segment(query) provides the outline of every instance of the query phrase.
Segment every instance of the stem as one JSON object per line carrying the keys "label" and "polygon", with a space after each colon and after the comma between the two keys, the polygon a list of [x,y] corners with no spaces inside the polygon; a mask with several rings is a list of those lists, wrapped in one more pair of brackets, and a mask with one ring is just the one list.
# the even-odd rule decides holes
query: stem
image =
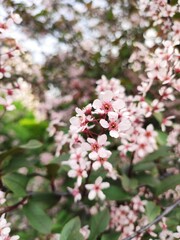
{"label": "stem", "polygon": [[168,214],[175,208],[179,205],[180,205],[180,199],[178,199],[178,200],[164,210],[164,212],[157,217],[150,223],[146,225],[136,232],[130,236],[126,238],[122,239],[125,240],[130,240],[134,238],[140,234],[145,232],[147,230],[153,225],[159,222],[162,218]]}
{"label": "stem", "polygon": [[22,200],[11,206],[9,206],[5,208],[1,211],[0,210],[0,215],[4,214],[5,213],[10,212],[17,209],[20,205],[24,205],[24,204],[29,197],[27,196],[22,199]]}
{"label": "stem", "polygon": [[128,172],[128,176],[131,177],[132,175],[133,167],[133,163],[134,155],[133,153],[131,158],[129,167]]}
{"label": "stem", "polygon": [[[4,214],[5,213],[13,211],[17,209],[18,209],[19,206],[26,204],[26,200],[27,200],[32,196],[38,194],[38,192],[29,192],[24,198],[15,204],[4,208],[1,212],[0,210],[0,215]],[[59,197],[65,196],[69,196],[71,194],[67,192],[54,192],[54,196],[55,195]]]}
{"label": "stem", "polygon": [[56,189],[55,188],[54,179],[52,179],[50,183],[51,187],[51,189],[54,193]]}
{"label": "stem", "polygon": [[86,191],[85,185],[88,183],[90,175],[91,174],[93,161],[91,161],[90,169],[89,169],[88,173],[88,177],[86,178],[82,192],[82,199],[85,195]]}

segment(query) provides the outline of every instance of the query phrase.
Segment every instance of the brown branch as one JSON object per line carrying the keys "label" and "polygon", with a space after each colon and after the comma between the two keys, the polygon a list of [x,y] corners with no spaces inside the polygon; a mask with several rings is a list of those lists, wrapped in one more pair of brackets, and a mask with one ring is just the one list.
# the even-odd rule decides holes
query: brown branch
{"label": "brown branch", "polygon": [[168,214],[175,208],[179,205],[180,205],[180,199],[178,199],[178,200],[164,210],[164,212],[157,217],[150,223],[146,225],[130,236],[129,237],[122,239],[125,240],[130,240],[134,238],[140,234],[145,232],[147,230],[153,225],[159,222],[162,218]]}
{"label": "brown branch", "polygon": [[0,210],[0,215],[4,214],[5,213],[10,212],[18,208],[19,206],[24,204],[28,198],[28,196],[27,196],[22,199],[22,200],[11,206],[9,206],[5,208],[1,211]]}
{"label": "brown branch", "polygon": [[[26,200],[27,200],[32,196],[38,194],[38,192],[29,192],[24,198],[15,204],[10,206],[5,207],[4,209],[0,211],[0,215],[2,215],[2,214],[16,210],[19,206],[26,204]],[[71,194],[67,192],[54,192],[54,196],[55,195],[59,197],[65,196],[69,196]]]}
{"label": "brown branch", "polygon": [[133,166],[134,154],[132,154],[130,161],[130,163],[128,171],[128,177],[131,177],[132,175],[133,170]]}

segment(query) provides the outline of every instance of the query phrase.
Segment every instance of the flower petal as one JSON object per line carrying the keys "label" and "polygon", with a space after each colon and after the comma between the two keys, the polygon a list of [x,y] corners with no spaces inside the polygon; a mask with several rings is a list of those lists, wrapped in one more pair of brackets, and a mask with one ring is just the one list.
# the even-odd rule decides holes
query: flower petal
{"label": "flower petal", "polygon": [[112,103],[112,105],[114,109],[115,110],[119,110],[125,107],[125,102],[123,100],[119,99],[115,101]]}
{"label": "flower petal", "polygon": [[101,145],[102,146],[103,144],[104,146],[107,140],[107,136],[104,134],[99,136],[98,135],[98,140],[97,140],[99,145]]}
{"label": "flower petal", "polygon": [[94,109],[98,109],[102,107],[102,102],[98,99],[97,99],[93,101],[93,105],[92,105]]}
{"label": "flower petal", "polygon": [[103,128],[108,128],[109,126],[109,124],[106,120],[102,119],[101,118],[100,123]]}
{"label": "flower petal", "polygon": [[96,191],[95,190],[91,190],[88,195],[89,200],[93,200],[96,196]]}

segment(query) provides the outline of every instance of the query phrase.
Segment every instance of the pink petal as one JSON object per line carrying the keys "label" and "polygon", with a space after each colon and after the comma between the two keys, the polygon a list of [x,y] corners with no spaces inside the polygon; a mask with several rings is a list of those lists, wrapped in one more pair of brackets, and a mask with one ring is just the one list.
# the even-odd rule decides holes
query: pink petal
{"label": "pink petal", "polygon": [[77,185],[78,187],[81,186],[82,182],[82,177],[80,176],[78,176],[77,181]]}
{"label": "pink petal", "polygon": [[87,190],[91,190],[93,188],[94,184],[86,184],[85,187]]}
{"label": "pink petal", "polygon": [[114,109],[115,110],[119,110],[125,107],[125,102],[122,100],[119,99],[117,100],[115,102],[114,101],[112,105]]}
{"label": "pink petal", "polygon": [[88,143],[85,142],[81,144],[81,149],[86,151],[90,151],[91,149],[91,145]]}
{"label": "pink petal", "polygon": [[73,116],[70,120],[70,122],[72,125],[79,126],[80,124],[80,119],[79,118],[74,116],[74,118]]}
{"label": "pink petal", "polygon": [[102,182],[101,185],[101,189],[109,188],[110,186],[109,182]]}
{"label": "pink petal", "polygon": [[98,139],[97,140],[99,145],[105,145],[105,144],[107,140],[107,136],[105,134],[98,136]]}
{"label": "pink petal", "polygon": [[125,131],[130,129],[131,127],[131,122],[127,119],[123,119],[118,126],[119,126],[119,130],[121,131]]}
{"label": "pink petal", "polygon": [[102,107],[102,103],[99,99],[95,99],[97,100],[94,100],[93,105],[92,105],[94,109],[100,109]]}
{"label": "pink petal", "polygon": [[91,190],[88,195],[89,200],[93,200],[96,196],[96,191],[95,190]]}
{"label": "pink petal", "polygon": [[111,171],[112,169],[112,164],[108,162],[104,162],[103,167],[108,170]]}
{"label": "pink petal", "polygon": [[108,122],[106,120],[102,119],[101,118],[100,123],[103,128],[108,128],[109,126]]}
{"label": "pink petal", "polygon": [[102,177],[100,176],[96,179],[95,184],[97,184],[98,185],[102,183]]}
{"label": "pink petal", "polygon": [[110,102],[112,100],[113,96],[113,92],[109,90],[104,92],[103,91],[100,95],[100,98],[101,100],[107,102],[105,101]]}
{"label": "pink petal", "polygon": [[106,149],[102,148],[101,147],[98,151],[98,155],[102,158],[106,158],[108,154],[108,151]]}
{"label": "pink petal", "polygon": [[114,120],[115,122],[118,118],[118,113],[114,112],[109,112],[108,115],[110,121]]}
{"label": "pink petal", "polygon": [[97,152],[94,151],[90,153],[89,156],[90,159],[95,160],[99,157],[98,156]]}
{"label": "pink petal", "polygon": [[96,142],[96,140],[92,138],[87,138],[87,141],[91,144],[97,143]]}
{"label": "pink petal", "polygon": [[110,131],[110,136],[116,138],[120,137],[119,136],[119,133],[117,131],[113,130]]}
{"label": "pink petal", "polygon": [[95,161],[92,166],[92,167],[95,171],[99,169],[101,167],[101,163],[97,161]]}
{"label": "pink petal", "polygon": [[105,194],[101,191],[100,191],[97,193],[99,198],[102,200],[104,200],[106,198]]}

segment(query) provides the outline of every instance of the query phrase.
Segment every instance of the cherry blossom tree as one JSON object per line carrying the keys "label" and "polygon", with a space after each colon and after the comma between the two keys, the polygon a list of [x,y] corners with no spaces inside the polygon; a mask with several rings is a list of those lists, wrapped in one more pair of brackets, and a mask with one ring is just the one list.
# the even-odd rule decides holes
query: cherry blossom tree
{"label": "cherry blossom tree", "polygon": [[179,103],[180,81],[180,24],[179,19],[180,1],[155,0],[151,1],[144,0],[132,1],[104,0],[100,1],[90,0],[63,0],[21,1],[10,0],[2,2],[0,24],[0,115],[1,121],[0,144],[0,239],[5,240],[29,239],[50,240],[131,240],[156,240],[174,240],[180,238],[180,146]]}

